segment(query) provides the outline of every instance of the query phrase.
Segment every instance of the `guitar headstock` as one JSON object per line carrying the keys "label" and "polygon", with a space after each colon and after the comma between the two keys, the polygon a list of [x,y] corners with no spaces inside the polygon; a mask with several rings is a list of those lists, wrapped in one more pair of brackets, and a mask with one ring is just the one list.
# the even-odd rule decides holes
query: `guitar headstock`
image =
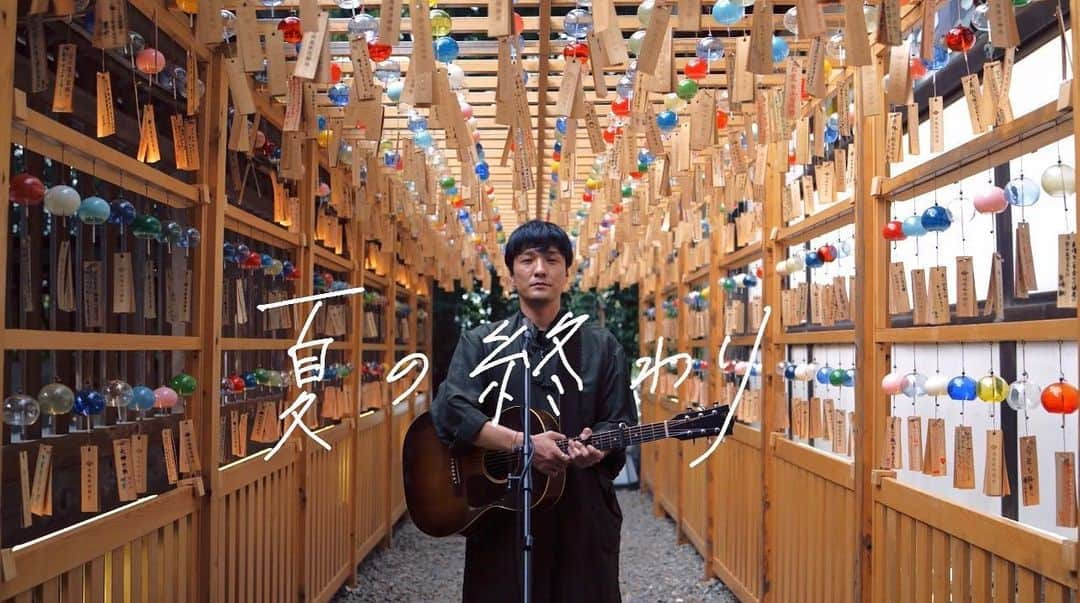
{"label": "guitar headstock", "polygon": [[[692,440],[698,438],[715,437],[719,436],[729,413],[729,405],[716,406],[691,410],[675,415],[668,423],[668,429],[671,437],[683,440]],[[733,422],[728,429],[729,434],[733,426]]]}

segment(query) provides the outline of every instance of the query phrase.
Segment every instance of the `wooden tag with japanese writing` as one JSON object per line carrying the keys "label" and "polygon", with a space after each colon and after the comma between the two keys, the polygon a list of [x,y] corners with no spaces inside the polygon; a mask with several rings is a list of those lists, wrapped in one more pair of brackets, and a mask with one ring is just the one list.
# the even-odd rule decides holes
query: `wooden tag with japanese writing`
{"label": "wooden tag with japanese writing", "polygon": [[1015,12],[1015,8],[1011,0],[988,0],[990,32],[990,39],[992,46],[1000,48],[1012,48],[1021,44]]}
{"label": "wooden tag with japanese writing", "polygon": [[97,72],[96,77],[96,114],[97,118],[96,137],[101,138],[115,134],[115,120],[114,103],[111,86],[111,75],[107,72]]}
{"label": "wooden tag with japanese writing", "polygon": [[830,161],[825,161],[817,166],[815,170],[815,181],[817,186],[818,200],[821,204],[833,204],[836,200],[836,195],[834,162]]}
{"label": "wooden tag with japanese writing", "polygon": [[167,472],[167,479],[169,484],[176,484],[179,478],[177,467],[177,463],[176,448],[171,428],[164,428],[161,432],[163,453]]}
{"label": "wooden tag with japanese writing", "polygon": [[392,46],[398,43],[400,32],[402,5],[402,0],[381,0],[379,12],[380,12],[380,19],[377,40],[382,43],[388,44]]}
{"label": "wooden tag with japanese writing", "polygon": [[71,113],[73,109],[72,103],[73,99],[76,59],[76,44],[63,43],[58,45],[56,59],[57,63],[52,106],[52,111],[58,113]]}
{"label": "wooden tag with japanese writing", "polygon": [[957,256],[956,261],[957,287],[957,295],[956,312],[958,317],[972,317],[977,315],[977,305],[973,267],[973,261],[971,256]]}
{"label": "wooden tag with japanese writing", "polygon": [[29,471],[28,450],[24,449],[19,451],[19,471],[21,522],[21,527],[30,527],[32,524],[31,501],[31,489]]}
{"label": "wooden tag with japanese writing", "polygon": [[936,476],[942,476],[947,475],[945,432],[944,419],[931,417],[928,421],[927,432],[927,441],[922,466],[922,472],[927,475]]}
{"label": "wooden tag with japanese writing", "polygon": [[832,451],[839,454],[848,454],[847,415],[843,409],[834,409],[834,426],[832,432]]}
{"label": "wooden tag with japanese writing", "polygon": [[944,130],[943,99],[940,95],[929,98],[930,133],[931,139],[930,152],[935,153],[939,153],[944,151]]}
{"label": "wooden tag with japanese writing", "polygon": [[1016,228],[1016,239],[1015,290],[1014,295],[1018,298],[1028,298],[1031,291],[1037,290],[1031,243],[1030,226],[1029,222],[1020,222]]}
{"label": "wooden tag with japanese writing", "polygon": [[1059,234],[1058,239],[1058,267],[1057,308],[1076,308],[1078,296],[1077,287],[1077,263],[1076,259],[1077,253],[1076,234]]}
{"label": "wooden tag with japanese writing", "polygon": [[886,157],[888,162],[895,163],[903,161],[904,156],[903,152],[902,137],[902,114],[898,112],[890,112],[887,119],[886,142]]}
{"label": "wooden tag with japanese writing", "polygon": [[989,285],[988,288],[986,301],[983,308],[982,316],[994,316],[995,320],[1004,320],[1003,274],[1002,257],[999,253],[994,252],[992,256]]}
{"label": "wooden tag with japanese writing", "polygon": [[889,311],[890,315],[903,314],[911,311],[907,284],[906,280],[905,267],[903,262],[892,262],[890,265],[889,288],[888,301]]}
{"label": "wooden tag with japanese writing", "polygon": [[193,422],[190,418],[180,422],[180,437],[181,451],[179,467],[181,473],[189,474],[201,472],[201,465],[197,445]]}
{"label": "wooden tag with japanese writing", "polygon": [[919,416],[908,416],[907,421],[908,466],[909,470],[922,472],[922,463],[924,455],[922,437],[922,418]]}
{"label": "wooden tag with japanese writing", "polygon": [[[126,15],[127,2],[120,0],[96,0],[94,9],[93,46],[102,49],[111,49],[123,47],[128,43],[128,25]],[[217,33],[220,35],[220,25]]]}
{"label": "wooden tag with japanese writing", "polygon": [[40,516],[51,516],[52,463],[52,445],[38,445],[38,452],[35,462],[35,469],[31,495],[30,509],[33,514]]}
{"label": "wooden tag with japanese writing", "polygon": [[134,297],[132,263],[132,257],[130,252],[118,252],[113,254],[112,307],[112,311],[117,314],[134,312]]}
{"label": "wooden tag with japanese writing", "polygon": [[230,451],[233,456],[240,457],[240,439],[239,416],[239,411],[233,410],[229,412],[230,438]]}
{"label": "wooden tag with japanese writing", "polygon": [[918,104],[912,102],[907,104],[907,124],[908,146],[908,153],[912,155],[920,155],[919,125],[919,111]]}
{"label": "wooden tag with japanese writing", "polygon": [[809,403],[809,437],[814,438],[820,438],[824,436],[826,431],[823,421],[823,409],[821,399],[817,397],[812,397]]}
{"label": "wooden tag with japanese writing", "polygon": [[1056,491],[1056,525],[1060,527],[1077,527],[1077,496],[1075,472],[1075,452],[1055,452]]}
{"label": "wooden tag with japanese writing", "polygon": [[860,83],[860,91],[861,96],[856,95],[861,101],[862,109],[865,116],[876,116],[885,113],[884,100],[881,90],[881,82],[877,75],[877,70],[874,65],[869,64],[859,67],[860,76],[857,81]]}
{"label": "wooden tag with japanese writing", "polygon": [[999,429],[992,429],[986,431],[986,451],[984,468],[983,493],[988,496],[1004,496],[1010,494],[1010,487],[1005,466],[1003,432]]}
{"label": "wooden tag with japanese writing", "polygon": [[877,37],[876,41],[881,44],[889,46],[899,46],[903,41],[901,27],[900,0],[882,0],[879,6],[879,24],[877,30]]}
{"label": "wooden tag with japanese writing", "polygon": [[238,446],[236,456],[242,458],[247,456],[247,448],[249,437],[249,432],[248,413],[241,413],[239,419],[239,425]]}
{"label": "wooden tag with japanese writing", "polygon": [[734,84],[732,88],[733,92],[731,102],[745,102],[753,100],[755,91],[754,76],[748,67],[751,51],[750,47],[751,41],[749,37],[743,36],[736,39],[735,43],[734,64]]}
{"label": "wooden tag with japanese writing", "polygon": [[149,437],[145,434],[134,434],[131,438],[131,464],[135,494],[143,494],[147,492],[147,468],[149,444]]}
{"label": "wooden tag with japanese writing", "polygon": [[934,325],[947,324],[950,319],[950,311],[948,297],[947,272],[946,268],[942,266],[935,266],[930,268],[928,293],[930,298],[930,305],[928,317],[929,324]]}
{"label": "wooden tag with japanese writing", "polygon": [[913,303],[913,325],[924,325],[928,323],[928,318],[929,304],[925,269],[917,268],[911,271],[911,287]]}
{"label": "wooden tag with japanese writing", "polygon": [[142,286],[143,300],[143,314],[146,319],[157,319],[157,287],[156,276],[157,278],[156,264],[152,261],[147,261],[144,265],[143,288]]}
{"label": "wooden tag with japanese writing", "polygon": [[[27,17],[27,44],[29,48],[31,74],[29,92],[38,93],[47,90],[49,82],[49,76],[48,61],[43,23],[40,14]],[[126,41],[126,30],[124,36]]]}
{"label": "wooden tag with japanese writing", "polygon": [[[64,312],[74,312],[75,306],[73,272],[71,258],[71,246],[69,241],[65,239],[60,241],[59,247],[56,279],[57,295],[57,309]],[[24,289],[23,294],[23,304],[29,303],[29,309],[34,307],[33,301],[27,299],[27,293],[31,290],[30,284],[21,282],[20,289]],[[30,271],[26,271],[26,275],[32,274]]]}
{"label": "wooden tag with japanese writing", "polygon": [[103,262],[95,260],[83,261],[83,302],[84,328],[100,328],[104,326],[104,307],[102,299],[104,287]]}
{"label": "wooden tag with japanese writing", "polygon": [[1019,437],[1019,457],[1022,504],[1026,506],[1032,506],[1040,504],[1038,461],[1036,436],[1029,435]]}
{"label": "wooden tag with japanese writing", "polygon": [[236,114],[245,115],[255,114],[256,110],[247,74],[244,71],[239,58],[226,58],[224,62],[227,75],[229,91]]}
{"label": "wooden tag with japanese writing", "polygon": [[885,432],[882,442],[882,453],[881,468],[886,469],[902,468],[901,457],[902,459],[902,449],[900,437],[902,437],[901,426],[901,419],[896,416],[890,416],[886,418]]}
{"label": "wooden tag with japanese writing", "polygon": [[174,114],[170,116],[171,139],[172,137],[175,165],[178,170],[186,170],[190,169],[190,163],[187,154],[187,149],[185,143],[184,127],[182,115]]}
{"label": "wooden tag with japanese writing", "polygon": [[662,48],[669,24],[672,7],[666,4],[654,6],[638,56],[638,74],[656,75]]}
{"label": "wooden tag with japanese writing", "polygon": [[487,24],[488,36],[492,39],[512,35],[513,20],[512,17],[513,14],[511,0],[488,0]]}
{"label": "wooden tag with japanese writing", "polygon": [[977,74],[969,74],[961,77],[965,99],[966,99],[973,134],[980,134],[986,130],[986,125],[985,120],[982,114],[982,105],[980,97],[981,89]]}
{"label": "wooden tag with japanese writing", "polygon": [[[186,97],[186,103],[185,112],[188,117],[198,114],[200,95],[199,89],[198,64],[196,55],[191,52],[186,52],[186,73],[187,73],[185,93]],[[283,48],[280,37],[280,32],[275,32],[277,35],[278,46],[283,58]],[[272,44],[272,37],[268,35],[267,40],[268,46]]]}
{"label": "wooden tag with japanese writing", "polygon": [[161,157],[153,104],[145,104],[143,108],[142,120],[140,126],[140,140],[136,156],[139,161],[152,164],[160,160]]}
{"label": "wooden tag with japanese writing", "polygon": [[[329,25],[328,20],[330,15],[325,11],[320,11],[316,28],[304,32],[293,73],[293,77],[311,81],[315,79],[318,73],[320,57],[323,51],[324,41]],[[397,2],[394,0],[387,0],[387,2]],[[382,36],[382,31],[380,31],[380,39]],[[235,59],[228,59],[234,62]]]}
{"label": "wooden tag with japanese writing", "polygon": [[134,501],[137,497],[132,466],[131,440],[124,438],[113,440],[113,458],[117,485],[118,499],[122,502]]}
{"label": "wooden tag with japanese writing", "polygon": [[888,69],[888,80],[886,86],[886,102],[891,105],[904,105],[908,100],[911,90],[911,84],[909,74],[910,51],[907,44],[894,45],[890,50]]}
{"label": "wooden tag with japanese writing", "polygon": [[100,511],[98,476],[98,447],[93,445],[80,446],[80,484],[81,500],[80,511],[85,512],[96,512]]}
{"label": "wooden tag with japanese writing", "polygon": [[974,472],[974,462],[972,432],[972,427],[964,425],[957,425],[954,431],[954,464],[953,487],[959,489],[975,489]]}

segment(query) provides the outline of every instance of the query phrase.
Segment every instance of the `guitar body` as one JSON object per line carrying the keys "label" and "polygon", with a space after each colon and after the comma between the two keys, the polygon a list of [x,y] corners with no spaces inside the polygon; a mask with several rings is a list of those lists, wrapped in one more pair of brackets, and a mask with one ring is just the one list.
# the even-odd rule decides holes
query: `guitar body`
{"label": "guitar body", "polygon": [[[488,512],[516,509],[517,490],[508,488],[507,476],[517,471],[521,456],[475,448],[466,454],[455,454],[437,437],[430,413],[424,413],[415,419],[405,435],[402,453],[404,492],[411,519],[423,532],[438,537],[465,532]],[[554,504],[562,494],[565,483],[565,473],[551,478],[533,468],[533,508],[542,508]],[[556,420],[547,412],[533,410],[530,430],[534,435],[559,428]],[[499,424],[521,431],[520,406],[503,409]]]}

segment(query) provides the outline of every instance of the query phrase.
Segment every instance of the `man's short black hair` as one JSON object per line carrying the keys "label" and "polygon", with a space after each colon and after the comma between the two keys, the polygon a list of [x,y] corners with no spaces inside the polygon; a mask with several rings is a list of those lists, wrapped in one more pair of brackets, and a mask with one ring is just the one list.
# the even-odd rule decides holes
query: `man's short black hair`
{"label": "man's short black hair", "polygon": [[513,272],[513,263],[517,256],[526,251],[537,249],[545,251],[551,247],[555,247],[565,259],[567,268],[571,267],[573,256],[572,244],[569,237],[565,231],[554,223],[538,220],[532,220],[519,226],[514,231],[509,238],[505,247],[505,262],[508,268]]}

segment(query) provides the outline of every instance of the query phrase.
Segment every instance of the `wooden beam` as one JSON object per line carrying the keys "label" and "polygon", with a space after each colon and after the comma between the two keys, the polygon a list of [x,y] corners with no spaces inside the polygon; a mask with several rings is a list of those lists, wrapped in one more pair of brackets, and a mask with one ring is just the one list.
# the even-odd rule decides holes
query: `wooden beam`
{"label": "wooden beam", "polygon": [[[9,220],[10,185],[12,181],[11,150],[13,117],[15,102],[14,74],[17,12],[17,2],[6,2],[0,5],[0,39],[3,45],[0,49],[0,148],[5,151],[4,159],[0,163],[0,207],[5,208],[0,213],[0,233],[10,233]],[[9,242],[5,241],[0,247],[0,282],[9,283],[7,255]],[[5,337],[0,337],[0,358],[6,359],[10,344]],[[6,303],[0,303],[0,329],[6,326]],[[0,391],[6,398],[5,377],[6,370],[0,370]]]}
{"label": "wooden beam", "polygon": [[875,330],[875,341],[880,344],[937,342],[942,343],[1010,341],[1050,341],[1073,340],[1077,338],[1077,320],[1072,318],[1016,321],[963,325],[924,326],[904,328],[879,328]]}
{"label": "wooden beam", "polygon": [[22,145],[33,151],[129,190],[175,208],[187,208],[200,201],[197,188],[120,152],[102,143],[60,123],[28,107],[25,92],[16,89],[14,96],[14,124],[11,128],[10,142]]}
{"label": "wooden beam", "polygon": [[143,13],[149,21],[153,23],[167,36],[179,45],[192,52],[202,61],[208,61],[210,57],[210,50],[198,41],[190,24],[176,12],[169,10],[163,0],[128,0],[131,6]]}
{"label": "wooden beam", "polygon": [[780,228],[776,238],[776,244],[787,246],[794,246],[826,234],[854,222],[854,198],[848,198],[812,215],[793,225]]}
{"label": "wooden beam", "polygon": [[537,147],[536,153],[537,165],[535,181],[536,185],[535,218],[544,219],[543,207],[545,186],[544,171],[546,152],[545,146],[547,129],[545,125],[548,107],[548,96],[550,81],[549,69],[550,63],[550,42],[552,25],[551,12],[551,0],[540,0],[540,30],[539,37],[540,53],[540,64],[539,101],[537,105],[537,133],[536,137]]}
{"label": "wooden beam", "polygon": [[866,116],[861,96],[861,77],[871,77],[880,81],[883,76],[881,62],[874,54],[875,65],[859,71],[856,77],[855,111],[855,126],[860,136],[853,193],[855,201],[855,240],[863,243],[855,246],[854,259],[862,277],[856,279],[853,297],[855,322],[856,363],[861,373],[872,377],[856,379],[856,400],[854,434],[855,480],[856,563],[854,575],[856,600],[873,601],[873,546],[885,546],[885,543],[874,543],[874,489],[872,478],[878,456],[877,444],[888,412],[874,377],[888,371],[889,348],[875,344],[874,329],[887,325],[886,302],[887,249],[879,233],[887,217],[887,204],[871,202],[871,182],[874,176],[886,173],[884,145],[885,137],[885,121],[882,115]]}
{"label": "wooden beam", "polygon": [[919,196],[986,170],[987,165],[999,165],[1042,148],[1073,133],[1073,113],[1071,107],[1058,111],[1056,99],[1029,113],[918,165],[896,176],[880,180],[880,188],[876,193],[879,199],[887,201],[900,201]]}
{"label": "wooden beam", "polygon": [[176,336],[141,334],[77,332],[63,332],[61,337],[56,330],[6,329],[2,331],[5,347],[9,350],[91,350],[102,351],[153,351],[162,350],[185,351],[195,351],[200,349],[199,337],[192,336]]}
{"label": "wooden beam", "polygon": [[[198,175],[199,183],[207,191],[209,204],[200,207],[199,218],[203,241],[198,249],[199,277],[195,300],[199,312],[195,334],[199,337],[202,353],[198,354],[199,372],[198,404],[188,408],[199,434],[200,455],[210,482],[210,491],[217,495],[220,477],[218,468],[221,463],[221,394],[219,384],[223,372],[220,339],[222,328],[223,264],[221,251],[224,243],[226,196],[226,134],[228,119],[228,90],[223,55],[215,54],[206,67],[206,88],[201,109],[199,138],[201,165]],[[201,579],[196,586],[201,600],[212,600],[212,585],[219,582],[213,578],[218,552],[225,550],[221,544],[225,536],[212,529],[218,519],[213,512],[222,512],[217,504],[212,503],[206,512],[200,514],[195,538],[201,550],[210,552],[196,557]]]}

